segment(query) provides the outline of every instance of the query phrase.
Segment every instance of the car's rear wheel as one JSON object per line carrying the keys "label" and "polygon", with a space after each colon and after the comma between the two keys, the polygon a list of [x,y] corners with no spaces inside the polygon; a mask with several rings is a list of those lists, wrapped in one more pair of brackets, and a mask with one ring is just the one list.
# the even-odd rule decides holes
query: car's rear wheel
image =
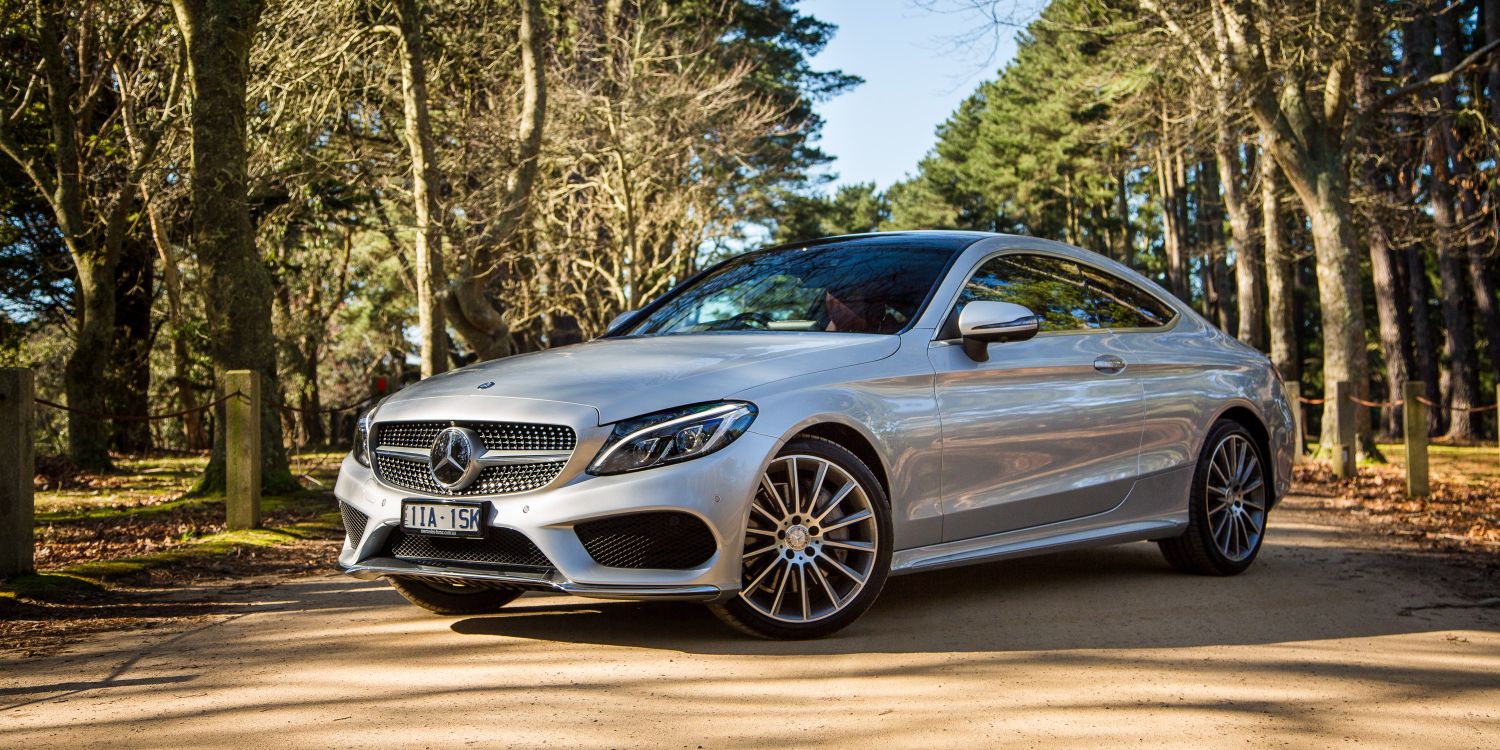
{"label": "car's rear wheel", "polygon": [[410,602],[430,611],[442,615],[460,615],[481,614],[494,612],[519,597],[522,592],[518,590],[493,588],[480,585],[447,580],[392,577],[388,579],[393,588]]}
{"label": "car's rear wheel", "polygon": [[1221,419],[1210,431],[1197,465],[1190,494],[1189,526],[1183,535],[1158,542],[1164,556],[1172,566],[1184,572],[1223,576],[1239,574],[1251,566],[1260,551],[1272,495],[1264,455],[1249,432],[1239,423]]}
{"label": "car's rear wheel", "polygon": [[877,597],[889,573],[892,539],[889,506],[881,485],[869,468],[848,450],[826,439],[807,437],[790,440],[765,471],[751,505],[742,555],[742,589],[735,598],[711,606],[718,616],[741,631],[763,638],[799,639],[822,637],[844,628],[865,612]]}

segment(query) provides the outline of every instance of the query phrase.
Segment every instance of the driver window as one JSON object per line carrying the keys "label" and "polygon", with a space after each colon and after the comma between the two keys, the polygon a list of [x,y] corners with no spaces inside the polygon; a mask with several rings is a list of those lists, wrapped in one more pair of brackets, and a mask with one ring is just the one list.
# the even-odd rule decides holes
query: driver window
{"label": "driver window", "polygon": [[1005,255],[990,259],[980,266],[961,291],[956,310],[960,310],[968,301],[1000,301],[1023,305],[1039,315],[1041,332],[1096,329],[1100,327],[1089,311],[1088,292],[1077,264],[1064,259],[1037,255]]}

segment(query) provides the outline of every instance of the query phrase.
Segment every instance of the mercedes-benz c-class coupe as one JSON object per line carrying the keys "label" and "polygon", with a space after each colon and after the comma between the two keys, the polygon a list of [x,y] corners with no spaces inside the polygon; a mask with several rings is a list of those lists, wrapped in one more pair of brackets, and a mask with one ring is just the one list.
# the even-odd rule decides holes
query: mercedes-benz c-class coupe
{"label": "mercedes-benz c-class coupe", "polygon": [[708,268],[640,310],[622,314],[602,337],[585,343],[481,363],[418,382],[387,398],[365,415],[335,487],[348,535],[338,563],[351,576],[386,579],[409,600],[439,614],[491,613],[529,590],[618,599],[704,601],[727,623],[754,636],[812,638],[837,631],[865,613],[892,575],[1081,547],[1152,540],[1178,570],[1225,577],[1248,569],[1263,543],[1268,513],[1290,484],[1294,421],[1279,375],[1264,356],[1218,330],[1145,277],[1101,255],[1035,238],[963,232],[908,232],[840,237],[746,253]]}

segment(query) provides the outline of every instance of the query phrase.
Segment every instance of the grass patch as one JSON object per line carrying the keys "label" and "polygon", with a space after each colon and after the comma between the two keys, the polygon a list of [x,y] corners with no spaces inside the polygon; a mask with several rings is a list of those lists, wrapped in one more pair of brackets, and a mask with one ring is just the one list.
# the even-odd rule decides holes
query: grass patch
{"label": "grass patch", "polygon": [[304,540],[335,538],[342,533],[341,519],[336,511],[321,514],[310,519],[271,528],[225,531],[200,537],[156,552],[113,559],[79,562],[49,570],[0,582],[0,598],[57,601],[88,593],[97,593],[121,582],[141,578],[155,570],[167,568],[188,568],[205,563],[219,561],[247,550],[290,545]]}
{"label": "grass patch", "polygon": [[151,570],[170,565],[186,564],[199,560],[224,557],[240,548],[266,547],[292,543],[307,537],[275,529],[227,531],[203,537],[181,545],[150,554],[111,560],[78,563],[62,568],[59,572],[65,575],[105,583],[136,577]]}
{"label": "grass patch", "polygon": [[[1500,446],[1460,446],[1428,444],[1429,471],[1434,475],[1441,475],[1450,482],[1471,485],[1486,485],[1500,481]],[[1384,453],[1389,463],[1404,470],[1406,465],[1406,451],[1404,443],[1380,444],[1379,449]]]}
{"label": "grass patch", "polygon": [[12,599],[19,598],[47,600],[75,597],[81,594],[96,593],[102,589],[100,582],[73,574],[58,572],[44,572],[20,576],[0,582],[0,599]]}

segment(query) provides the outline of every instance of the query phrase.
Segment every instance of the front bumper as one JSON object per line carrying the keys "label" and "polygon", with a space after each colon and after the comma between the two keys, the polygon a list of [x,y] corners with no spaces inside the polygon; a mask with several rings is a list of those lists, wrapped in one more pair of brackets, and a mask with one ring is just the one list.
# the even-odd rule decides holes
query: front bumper
{"label": "front bumper", "polygon": [[[358,539],[347,539],[338,559],[339,569],[362,580],[396,576],[474,581],[499,586],[613,599],[717,600],[737,593],[740,581],[740,558],[749,504],[762,472],[779,445],[775,439],[748,431],[727,448],[696,460],[622,475],[597,477],[582,472],[602,441],[582,436],[574,454],[558,478],[545,487],[531,491],[464,500],[485,500],[488,526],[519,531],[547,557],[551,569],[504,569],[455,561],[411,560],[394,557],[386,550],[393,534],[399,531],[402,499],[449,499],[386,486],[371,471],[346,456],[334,491],[337,498],[368,518]],[[607,567],[595,561],[574,531],[575,524],[614,516],[655,511],[673,511],[691,514],[704,522],[714,537],[716,550],[704,563],[689,569],[652,569]]]}

